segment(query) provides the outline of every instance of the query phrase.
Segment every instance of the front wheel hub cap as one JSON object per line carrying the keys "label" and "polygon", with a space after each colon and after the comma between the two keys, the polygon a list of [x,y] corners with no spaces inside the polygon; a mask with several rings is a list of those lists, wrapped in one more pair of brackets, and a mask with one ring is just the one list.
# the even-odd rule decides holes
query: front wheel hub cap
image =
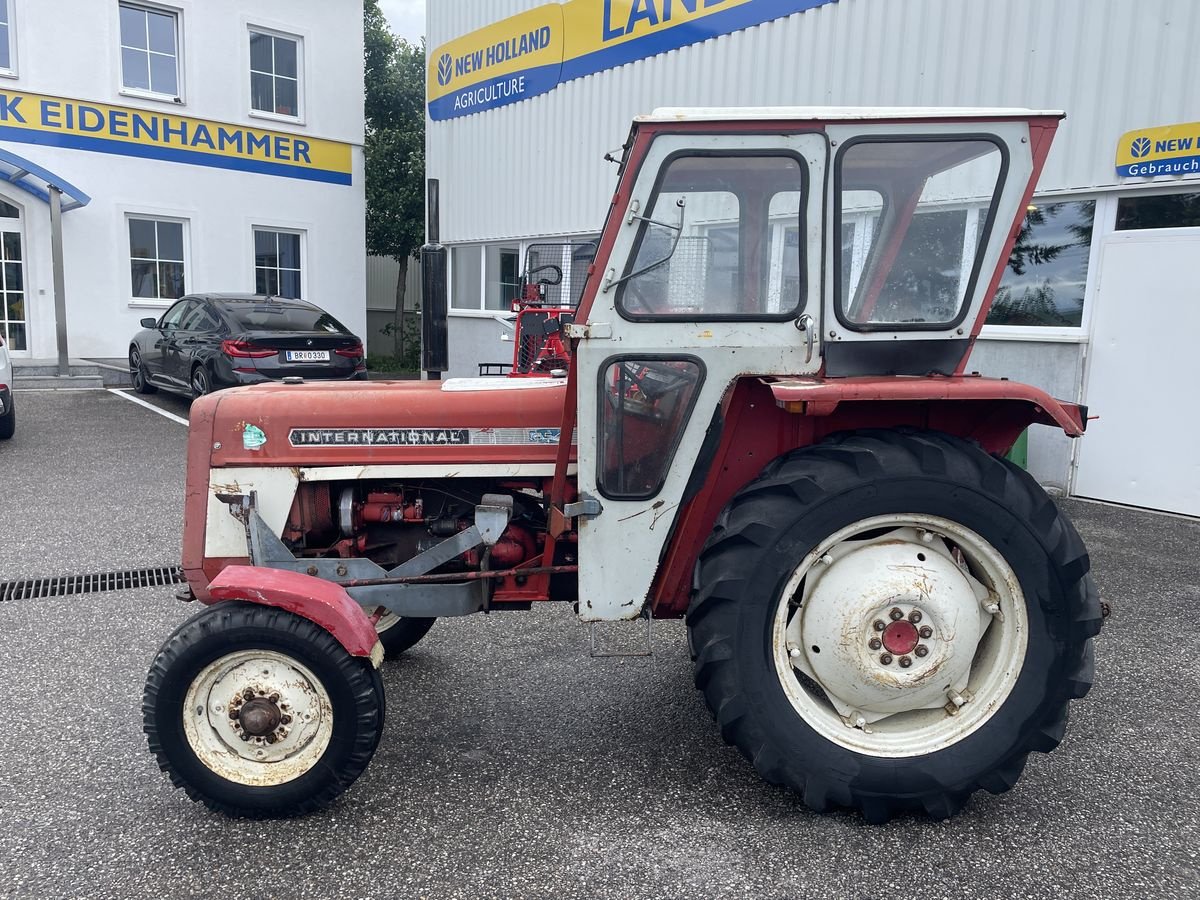
{"label": "front wheel hub cap", "polygon": [[989,592],[958,559],[940,535],[928,541],[920,529],[900,527],[875,540],[843,542],[826,554],[829,562],[809,570],[800,608],[787,627],[788,642],[802,651],[791,660],[796,668],[815,680],[841,715],[869,723],[900,712],[944,707],[947,689],[966,686],[973,658],[992,617],[983,608]]}
{"label": "front wheel hub cap", "polygon": [[263,697],[255,697],[244,704],[237,715],[243,729],[252,736],[261,736],[272,732],[280,725],[282,718],[282,713],[276,704]]}

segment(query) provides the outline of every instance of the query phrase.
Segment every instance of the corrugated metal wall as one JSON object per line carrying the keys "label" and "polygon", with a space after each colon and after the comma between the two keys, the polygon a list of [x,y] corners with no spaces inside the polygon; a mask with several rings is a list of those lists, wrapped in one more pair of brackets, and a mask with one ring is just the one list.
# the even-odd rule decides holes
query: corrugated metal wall
{"label": "corrugated metal wall", "polygon": [[[833,4],[574,81],[529,101],[428,126],[428,175],[442,179],[442,239],[449,242],[592,232],[602,224],[617,169],[601,157],[624,141],[632,116],[660,106],[741,105],[907,105],[1018,106],[1065,109],[1068,114],[1040,183],[1042,192],[1096,188],[1116,184],[1113,160],[1119,135],[1137,127],[1200,120],[1194,50],[1200,43],[1200,1],[1190,0],[841,0]],[[540,0],[439,0],[427,5],[429,48],[544,2]]]}

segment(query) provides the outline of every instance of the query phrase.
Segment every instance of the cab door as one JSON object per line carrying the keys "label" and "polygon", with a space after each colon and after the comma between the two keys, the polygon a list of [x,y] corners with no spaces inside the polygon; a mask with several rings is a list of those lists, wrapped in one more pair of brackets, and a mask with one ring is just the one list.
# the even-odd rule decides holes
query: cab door
{"label": "cab door", "polygon": [[641,612],[706,432],[723,395],[739,377],[815,373],[820,365],[821,254],[827,148],[822,132],[785,135],[658,134],[638,164],[629,207],[612,213],[607,228],[616,232],[577,351],[579,491],[600,501],[599,515],[579,517],[580,615],[584,620],[629,619]]}

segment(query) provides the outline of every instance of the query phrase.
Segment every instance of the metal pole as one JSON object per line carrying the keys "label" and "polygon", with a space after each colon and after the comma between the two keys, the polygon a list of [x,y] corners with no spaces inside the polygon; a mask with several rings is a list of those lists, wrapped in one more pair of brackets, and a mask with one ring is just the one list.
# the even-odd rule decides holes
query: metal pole
{"label": "metal pole", "polygon": [[67,333],[65,286],[62,229],[62,191],[54,185],[49,185],[49,202],[50,208],[52,261],[58,358],[58,372],[60,376],[70,376],[70,368]]}

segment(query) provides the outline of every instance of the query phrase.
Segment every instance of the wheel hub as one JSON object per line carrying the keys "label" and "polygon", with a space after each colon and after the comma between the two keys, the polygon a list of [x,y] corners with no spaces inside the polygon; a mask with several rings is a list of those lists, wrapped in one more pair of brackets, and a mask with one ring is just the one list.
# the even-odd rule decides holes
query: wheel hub
{"label": "wheel hub", "polygon": [[331,740],[333,715],[330,698],[316,675],[296,659],[271,650],[237,651],[214,661],[197,674],[185,697],[184,730],[191,748],[210,770],[236,783],[256,785],[280,784],[302,776],[320,757]]}
{"label": "wheel hub", "polygon": [[891,654],[904,655],[913,651],[919,643],[920,637],[915,625],[908,621],[902,619],[893,622],[885,627],[882,640],[883,645]]}
{"label": "wheel hub", "polygon": [[791,665],[816,681],[840,715],[858,725],[870,723],[900,712],[944,707],[948,690],[964,690],[978,645],[992,618],[982,607],[989,594],[942,537],[921,529],[902,526],[874,539],[842,542],[822,555],[807,573],[799,609],[786,629]]}
{"label": "wheel hub", "polygon": [[277,705],[269,699],[261,697],[255,697],[243,704],[238,712],[238,719],[243,729],[252,736],[261,736],[272,732],[280,725],[283,714]]}

